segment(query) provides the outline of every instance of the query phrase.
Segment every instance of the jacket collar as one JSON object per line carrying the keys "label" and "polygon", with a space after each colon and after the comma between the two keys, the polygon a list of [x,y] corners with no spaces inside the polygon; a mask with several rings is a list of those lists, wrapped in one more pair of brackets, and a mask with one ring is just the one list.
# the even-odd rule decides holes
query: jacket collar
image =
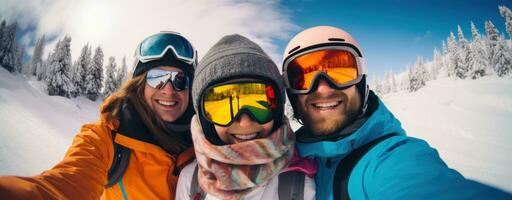
{"label": "jacket collar", "polygon": [[[297,147],[301,156],[306,157],[312,156],[313,157],[327,158],[332,157],[343,157],[348,154],[354,149],[359,147],[383,135],[391,133],[395,133],[399,135],[405,135],[405,131],[402,129],[401,124],[386,107],[380,99],[375,95],[370,95],[369,104],[375,109],[364,118],[356,120],[354,123],[339,131],[343,133],[337,134],[346,136],[338,140],[324,140],[316,142],[305,142],[298,140],[297,143]],[[309,133],[303,133],[308,130],[304,127],[298,130],[298,135],[305,134],[311,134]]]}
{"label": "jacket collar", "polygon": [[149,134],[148,129],[142,120],[140,116],[133,106],[129,103],[122,107],[124,108],[121,111],[119,121],[118,134],[148,143],[158,145],[158,142]]}

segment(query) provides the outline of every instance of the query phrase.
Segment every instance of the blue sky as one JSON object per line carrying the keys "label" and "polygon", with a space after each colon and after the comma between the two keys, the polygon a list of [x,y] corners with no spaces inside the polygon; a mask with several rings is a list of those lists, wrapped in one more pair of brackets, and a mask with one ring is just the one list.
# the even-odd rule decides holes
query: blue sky
{"label": "blue sky", "polygon": [[[441,50],[441,42],[453,31],[456,35],[457,25],[461,25],[466,39],[471,38],[470,27],[470,21],[474,22],[481,34],[484,33],[484,22],[490,19],[502,34],[505,30],[504,20],[499,13],[498,6],[503,4],[512,9],[512,0],[468,0],[464,1],[448,0],[438,0],[420,1],[416,0],[402,1],[395,0],[369,1],[346,0],[342,1],[298,1],[288,0],[281,2],[281,6],[288,10],[293,22],[302,28],[306,28],[319,25],[327,25],[339,27],[350,33],[361,44],[371,78],[382,76],[386,70],[392,69],[396,73],[404,70],[406,64],[414,63],[418,55],[431,60],[433,54],[434,46]],[[287,43],[286,39],[278,41],[279,51],[283,51]],[[292,36],[300,31],[300,30],[292,32]]]}

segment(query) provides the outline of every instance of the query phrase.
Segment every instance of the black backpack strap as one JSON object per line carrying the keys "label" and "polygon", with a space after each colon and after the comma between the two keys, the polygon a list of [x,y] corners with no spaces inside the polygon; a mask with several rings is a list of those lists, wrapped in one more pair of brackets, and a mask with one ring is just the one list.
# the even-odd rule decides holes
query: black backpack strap
{"label": "black backpack strap", "polygon": [[339,162],[335,172],[334,178],[333,189],[333,194],[334,200],[346,200],[350,199],[348,191],[348,182],[352,171],[355,166],[364,155],[371,149],[376,145],[385,140],[389,138],[397,135],[396,133],[392,133],[380,137],[352,151],[349,155],[344,158]]}
{"label": "black backpack strap", "polygon": [[295,171],[287,171],[289,172],[280,173],[278,177],[278,191],[279,199],[284,200],[303,200],[304,198],[304,192],[305,174],[301,172]]}
{"label": "black backpack strap", "polygon": [[112,164],[108,172],[108,180],[107,184],[105,184],[104,188],[108,188],[113,186],[119,182],[122,178],[125,173],[129,163],[131,153],[130,149],[127,148],[115,142],[115,138],[117,133],[118,132],[113,130],[111,133],[112,134],[112,138],[114,149],[114,155]]}
{"label": "black backpack strap", "polygon": [[190,194],[189,192],[190,199],[197,200],[201,200],[205,199],[206,195],[204,191],[199,185],[198,180],[198,165],[196,165],[194,169],[193,176],[191,181]]}
{"label": "black backpack strap", "polygon": [[[278,191],[279,199],[292,200],[304,200],[304,189],[305,177],[304,173],[295,171],[287,171],[289,172],[280,173],[278,177]],[[189,195],[190,199],[197,200],[204,200],[206,196],[205,192],[199,185],[197,176],[198,174],[198,166],[196,165],[194,169],[193,178],[192,176],[190,191]]]}

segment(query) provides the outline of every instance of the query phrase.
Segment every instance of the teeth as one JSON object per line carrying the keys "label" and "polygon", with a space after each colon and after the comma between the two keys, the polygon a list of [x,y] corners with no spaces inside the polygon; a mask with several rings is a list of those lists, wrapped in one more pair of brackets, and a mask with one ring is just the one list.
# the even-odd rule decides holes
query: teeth
{"label": "teeth", "polygon": [[178,102],[174,101],[166,101],[158,100],[157,102],[162,105],[171,106],[173,106]]}
{"label": "teeth", "polygon": [[237,134],[233,134],[234,137],[238,139],[245,140],[249,140],[255,138],[257,135],[257,133],[253,133],[255,134],[243,134],[245,135]]}
{"label": "teeth", "polygon": [[318,103],[312,105],[318,108],[332,108],[337,106],[342,101],[337,101],[339,102],[334,102]]}

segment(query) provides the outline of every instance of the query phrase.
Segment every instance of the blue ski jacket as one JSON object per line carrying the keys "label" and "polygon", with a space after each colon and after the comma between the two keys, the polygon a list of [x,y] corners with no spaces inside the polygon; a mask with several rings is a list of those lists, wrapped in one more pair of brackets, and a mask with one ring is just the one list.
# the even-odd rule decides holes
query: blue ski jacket
{"label": "blue ski jacket", "polygon": [[[333,200],[333,182],[336,167],[341,160],[355,149],[386,134],[393,133],[398,135],[387,139],[375,146],[365,154],[353,169],[348,182],[348,192],[351,199],[486,199],[512,199],[512,195],[495,188],[465,178],[455,170],[448,167],[440,157],[436,149],[430,147],[428,143],[420,139],[407,136],[401,124],[385,106],[377,96],[370,94],[376,108],[358,128],[351,128],[355,131],[343,139],[332,141],[302,142],[299,138],[296,145],[302,157],[315,157],[319,168],[315,177],[316,187],[316,199],[321,200]],[[302,126],[297,132],[298,138],[308,130]]]}

